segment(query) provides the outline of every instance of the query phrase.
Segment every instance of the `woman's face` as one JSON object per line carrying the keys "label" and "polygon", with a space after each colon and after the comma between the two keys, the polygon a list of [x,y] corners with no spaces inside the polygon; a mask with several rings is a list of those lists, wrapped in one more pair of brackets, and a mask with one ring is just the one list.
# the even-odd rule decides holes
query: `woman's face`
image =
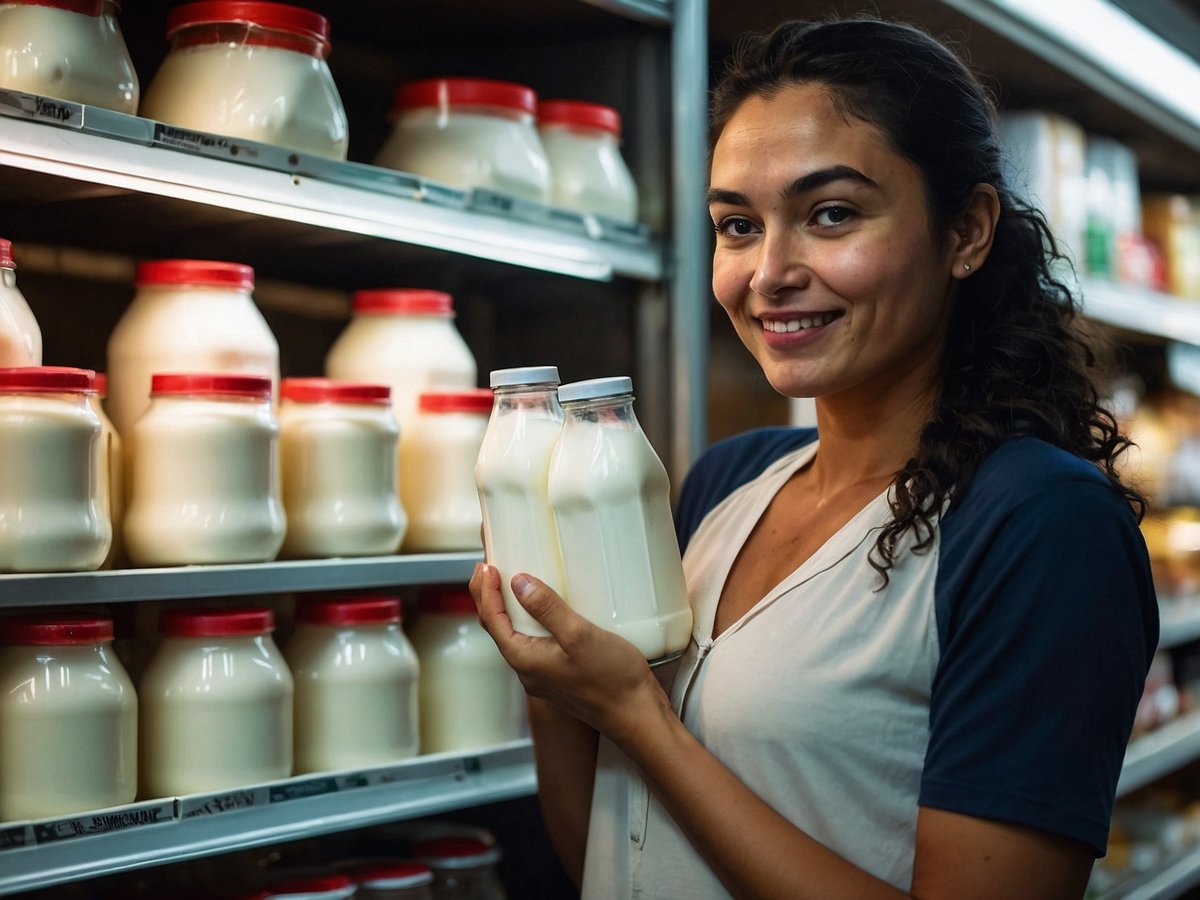
{"label": "woman's face", "polygon": [[954,233],[934,238],[920,169],[891,149],[875,126],[856,119],[843,120],[820,85],[794,85],[769,98],[755,95],[743,102],[724,128],[713,150],[709,209],[717,231],[712,281],[715,295],[774,388],[785,395],[879,400],[909,390],[925,394],[935,381],[949,317]]}

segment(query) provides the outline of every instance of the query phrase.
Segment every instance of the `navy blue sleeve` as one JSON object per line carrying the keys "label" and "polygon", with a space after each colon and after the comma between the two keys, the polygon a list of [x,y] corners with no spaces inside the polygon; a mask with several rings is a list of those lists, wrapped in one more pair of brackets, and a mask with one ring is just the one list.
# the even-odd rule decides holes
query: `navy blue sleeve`
{"label": "navy blue sleeve", "polygon": [[817,436],[815,429],[775,427],[758,429],[728,438],[714,444],[705,451],[689,471],[680,489],[675,511],[676,530],[681,552],[685,549],[690,538],[706,515],[728,495],[760,474],[775,461],[791,451],[814,441]]}
{"label": "navy blue sleeve", "polygon": [[1002,446],[985,462],[969,492],[951,508],[942,522],[936,605],[941,656],[932,688],[929,742],[920,795],[920,805],[981,817],[1020,823],[1081,841],[1103,857],[1114,798],[1135,711],[1158,639],[1158,611],[1145,544],[1127,502],[1093,466],[1039,441],[1025,438]]}

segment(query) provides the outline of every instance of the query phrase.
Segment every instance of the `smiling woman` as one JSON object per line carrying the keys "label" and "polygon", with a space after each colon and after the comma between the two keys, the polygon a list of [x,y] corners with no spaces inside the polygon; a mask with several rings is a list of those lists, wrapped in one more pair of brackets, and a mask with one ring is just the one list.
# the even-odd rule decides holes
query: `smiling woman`
{"label": "smiling woman", "polygon": [[[1097,400],[1094,353],[1078,328],[1075,302],[1052,272],[1056,247],[1041,215],[1018,200],[1003,181],[990,101],[974,77],[949,49],[915,28],[875,19],[787,24],[743,42],[714,96],[709,206],[716,234],[713,292],[771,385],[786,396],[815,398],[818,429],[763,429],[717,444],[701,457],[682,488],[676,515],[695,624],[690,645],[675,671],[652,673],[631,645],[584,622],[534,576],[479,567],[472,582],[481,618],[528,691],[543,811],[562,857],[588,898],[1072,898],[1082,897],[1093,857],[1104,853],[1116,782],[1158,629],[1157,607],[1138,521],[1143,498],[1119,480],[1114,463],[1129,443]],[[515,634],[499,599],[502,576],[550,636]]]}

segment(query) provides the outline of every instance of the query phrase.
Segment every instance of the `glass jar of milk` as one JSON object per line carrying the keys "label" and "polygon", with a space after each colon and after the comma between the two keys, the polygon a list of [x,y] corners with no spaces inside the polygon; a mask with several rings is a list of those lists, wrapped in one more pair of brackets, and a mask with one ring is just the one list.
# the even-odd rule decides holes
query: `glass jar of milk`
{"label": "glass jar of milk", "polygon": [[462,391],[427,392],[420,395],[417,414],[401,442],[400,461],[400,493],[410,523],[402,546],[405,552],[432,552],[481,550],[482,515],[474,471],[493,404],[493,393],[486,388]]}
{"label": "glass jar of milk", "polygon": [[39,325],[24,296],[17,285],[13,250],[11,241],[0,239],[0,368],[27,366],[40,366],[42,362],[42,338]]}
{"label": "glass jar of milk", "polygon": [[358,885],[354,900],[437,900],[431,889],[434,878],[432,870],[428,865],[414,861],[383,859],[355,863],[346,867],[338,866]]}
{"label": "glass jar of milk", "polygon": [[167,16],[167,35],[172,47],[147,88],[140,110],[142,116],[185,128],[262,142],[344,161],[348,147],[348,119],[326,60],[331,47],[329,20],[314,11],[284,4],[249,0],[204,0],[175,7]]}
{"label": "glass jar of milk", "polygon": [[149,404],[152,374],[177,372],[231,372],[267,376],[275,387],[279,381],[279,345],[253,300],[254,272],[250,266],[232,262],[170,259],[141,262],[136,268],[136,293],[111,334],[107,345],[108,413],[118,432],[124,437]]}
{"label": "glass jar of milk", "polygon": [[43,818],[132,803],[137,792],[137,698],[131,680],[112,651],[113,624],[110,618],[62,613],[38,613],[0,619],[0,821]]}
{"label": "glass jar of milk", "polygon": [[434,875],[433,889],[438,900],[505,900],[506,895],[496,869],[501,856],[499,848],[471,838],[447,836],[427,839],[414,846],[413,855],[430,866]]}
{"label": "glass jar of milk", "polygon": [[554,512],[570,606],[587,619],[628,639],[652,662],[681,653],[690,639],[692,618],[670,506],[668,474],[633,414],[632,381],[626,377],[592,379],[560,386],[558,394],[565,418],[561,435],[552,454],[548,482],[549,501]]}
{"label": "glass jar of milk", "polygon": [[421,753],[469,749],[510,742],[520,738],[523,726],[523,691],[517,677],[479,621],[472,596],[465,587],[446,587],[424,589],[418,599],[418,615],[408,634],[420,661],[419,694]]}
{"label": "glass jar of milk", "polygon": [[286,524],[281,498],[278,422],[271,405],[271,383],[267,377],[200,373],[171,373],[152,376],[150,408],[135,423],[126,446],[129,480],[124,535],[128,555],[135,565],[154,566],[268,561],[275,558],[283,542]]}
{"label": "glass jar of milk", "polygon": [[0,87],[32,94],[102,107],[133,115],[138,111],[139,82],[117,21],[120,5],[114,0],[8,0],[0,4]]}
{"label": "glass jar of milk", "polygon": [[101,424],[88,399],[94,391],[94,371],[61,367],[0,368],[0,503],[0,572],[83,571],[98,569],[111,547],[112,531],[106,490],[107,475]]}
{"label": "glass jar of milk", "polygon": [[549,633],[527,613],[513,595],[508,581],[519,572],[534,574],[561,595],[565,593],[557,535],[546,491],[550,457],[561,431],[563,414],[557,398],[558,370],[554,365],[493,370],[489,376],[495,399],[475,467],[475,476],[483,518],[483,534],[486,559],[499,570],[505,606],[516,631],[543,637]]}
{"label": "glass jar of milk", "polygon": [[292,774],[293,730],[293,677],[271,636],[275,623],[273,611],[259,606],[168,610],[160,616],[161,643],[147,665],[139,684],[140,720],[141,797],[150,798],[201,793],[284,778]]}
{"label": "glass jar of milk", "polygon": [[620,152],[621,122],[619,113],[611,107],[577,101],[556,100],[540,102],[538,109],[538,130],[550,164],[551,182],[549,203],[581,212],[600,214],[625,223],[635,222],[638,214],[638,194],[635,182]]}
{"label": "glass jar of milk", "polygon": [[294,767],[297,774],[384,765],[417,755],[419,748],[417,683],[419,666],[415,651],[400,627],[402,607],[398,598],[374,595],[336,596],[301,598],[296,607],[295,630],[283,649],[294,679]]}
{"label": "glass jar of milk", "polygon": [[464,78],[436,78],[399,85],[394,95],[392,132],[373,162],[378,165],[405,171],[461,189],[486,188],[524,199],[544,202],[549,198],[550,168],[536,128],[537,98],[534,89],[510,82]]}
{"label": "glass jar of milk", "polygon": [[281,381],[280,444],[283,502],[288,524],[281,554],[288,557],[324,557],[387,554],[396,553],[407,527],[407,517],[399,500],[397,475],[399,430],[391,409],[390,388],[385,385],[342,382],[321,378],[292,378]]}
{"label": "glass jar of milk", "polygon": [[101,468],[107,474],[100,484],[106,496],[107,507],[113,534],[109,552],[101,566],[106,569],[116,566],[123,558],[123,531],[125,496],[124,452],[122,440],[108,416],[104,404],[107,393],[107,378],[105,373],[96,372],[94,390],[88,394],[89,404],[102,424],[101,447],[103,458]]}

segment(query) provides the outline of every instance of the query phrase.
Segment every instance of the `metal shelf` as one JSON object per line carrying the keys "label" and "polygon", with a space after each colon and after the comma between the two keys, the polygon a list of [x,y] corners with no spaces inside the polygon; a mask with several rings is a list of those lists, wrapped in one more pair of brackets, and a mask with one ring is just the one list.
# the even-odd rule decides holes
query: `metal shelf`
{"label": "metal shelf", "polygon": [[1117,790],[1117,796],[1123,796],[1189,763],[1200,756],[1200,714],[1184,715],[1154,731],[1136,738],[1127,750]]}
{"label": "metal shelf", "polygon": [[1160,594],[1160,626],[1159,649],[1170,649],[1200,639],[1200,596],[1193,595],[1164,599]]}
{"label": "metal shelf", "polygon": [[363,827],[535,794],[536,782],[531,743],[525,740],[476,751],[428,755],[385,768],[307,776],[210,795],[131,805],[69,818],[0,825],[0,895],[10,895],[71,881]]}
{"label": "metal shelf", "polygon": [[1096,279],[1081,279],[1080,286],[1084,312],[1093,319],[1128,330],[1200,346],[1200,301],[1151,291]]}
{"label": "metal shelf", "polygon": [[0,607],[176,599],[401,586],[434,583],[466,583],[482,554],[467,552],[270,562],[264,563],[114,570],[93,572],[0,575]]}
{"label": "metal shelf", "polygon": [[668,25],[673,21],[674,13],[674,3],[670,0],[583,0],[588,4],[633,20],[656,24]]}
{"label": "metal shelf", "polygon": [[[233,221],[248,215],[450,252],[600,282],[619,275],[653,282],[664,275],[663,245],[642,225],[629,225],[481,190],[461,191],[405,173],[359,163],[331,161],[269,145],[172,128],[147,119],[10,91],[0,91],[0,166],[90,185],[90,195],[118,198],[131,194],[146,194],[203,205]],[[4,200],[29,201],[27,184],[9,184]]]}
{"label": "metal shelf", "polygon": [[1183,892],[1200,884],[1200,847],[1192,847],[1147,871],[1135,874],[1117,884],[1111,889],[1099,895],[1099,900],[1170,900],[1181,896]]}

